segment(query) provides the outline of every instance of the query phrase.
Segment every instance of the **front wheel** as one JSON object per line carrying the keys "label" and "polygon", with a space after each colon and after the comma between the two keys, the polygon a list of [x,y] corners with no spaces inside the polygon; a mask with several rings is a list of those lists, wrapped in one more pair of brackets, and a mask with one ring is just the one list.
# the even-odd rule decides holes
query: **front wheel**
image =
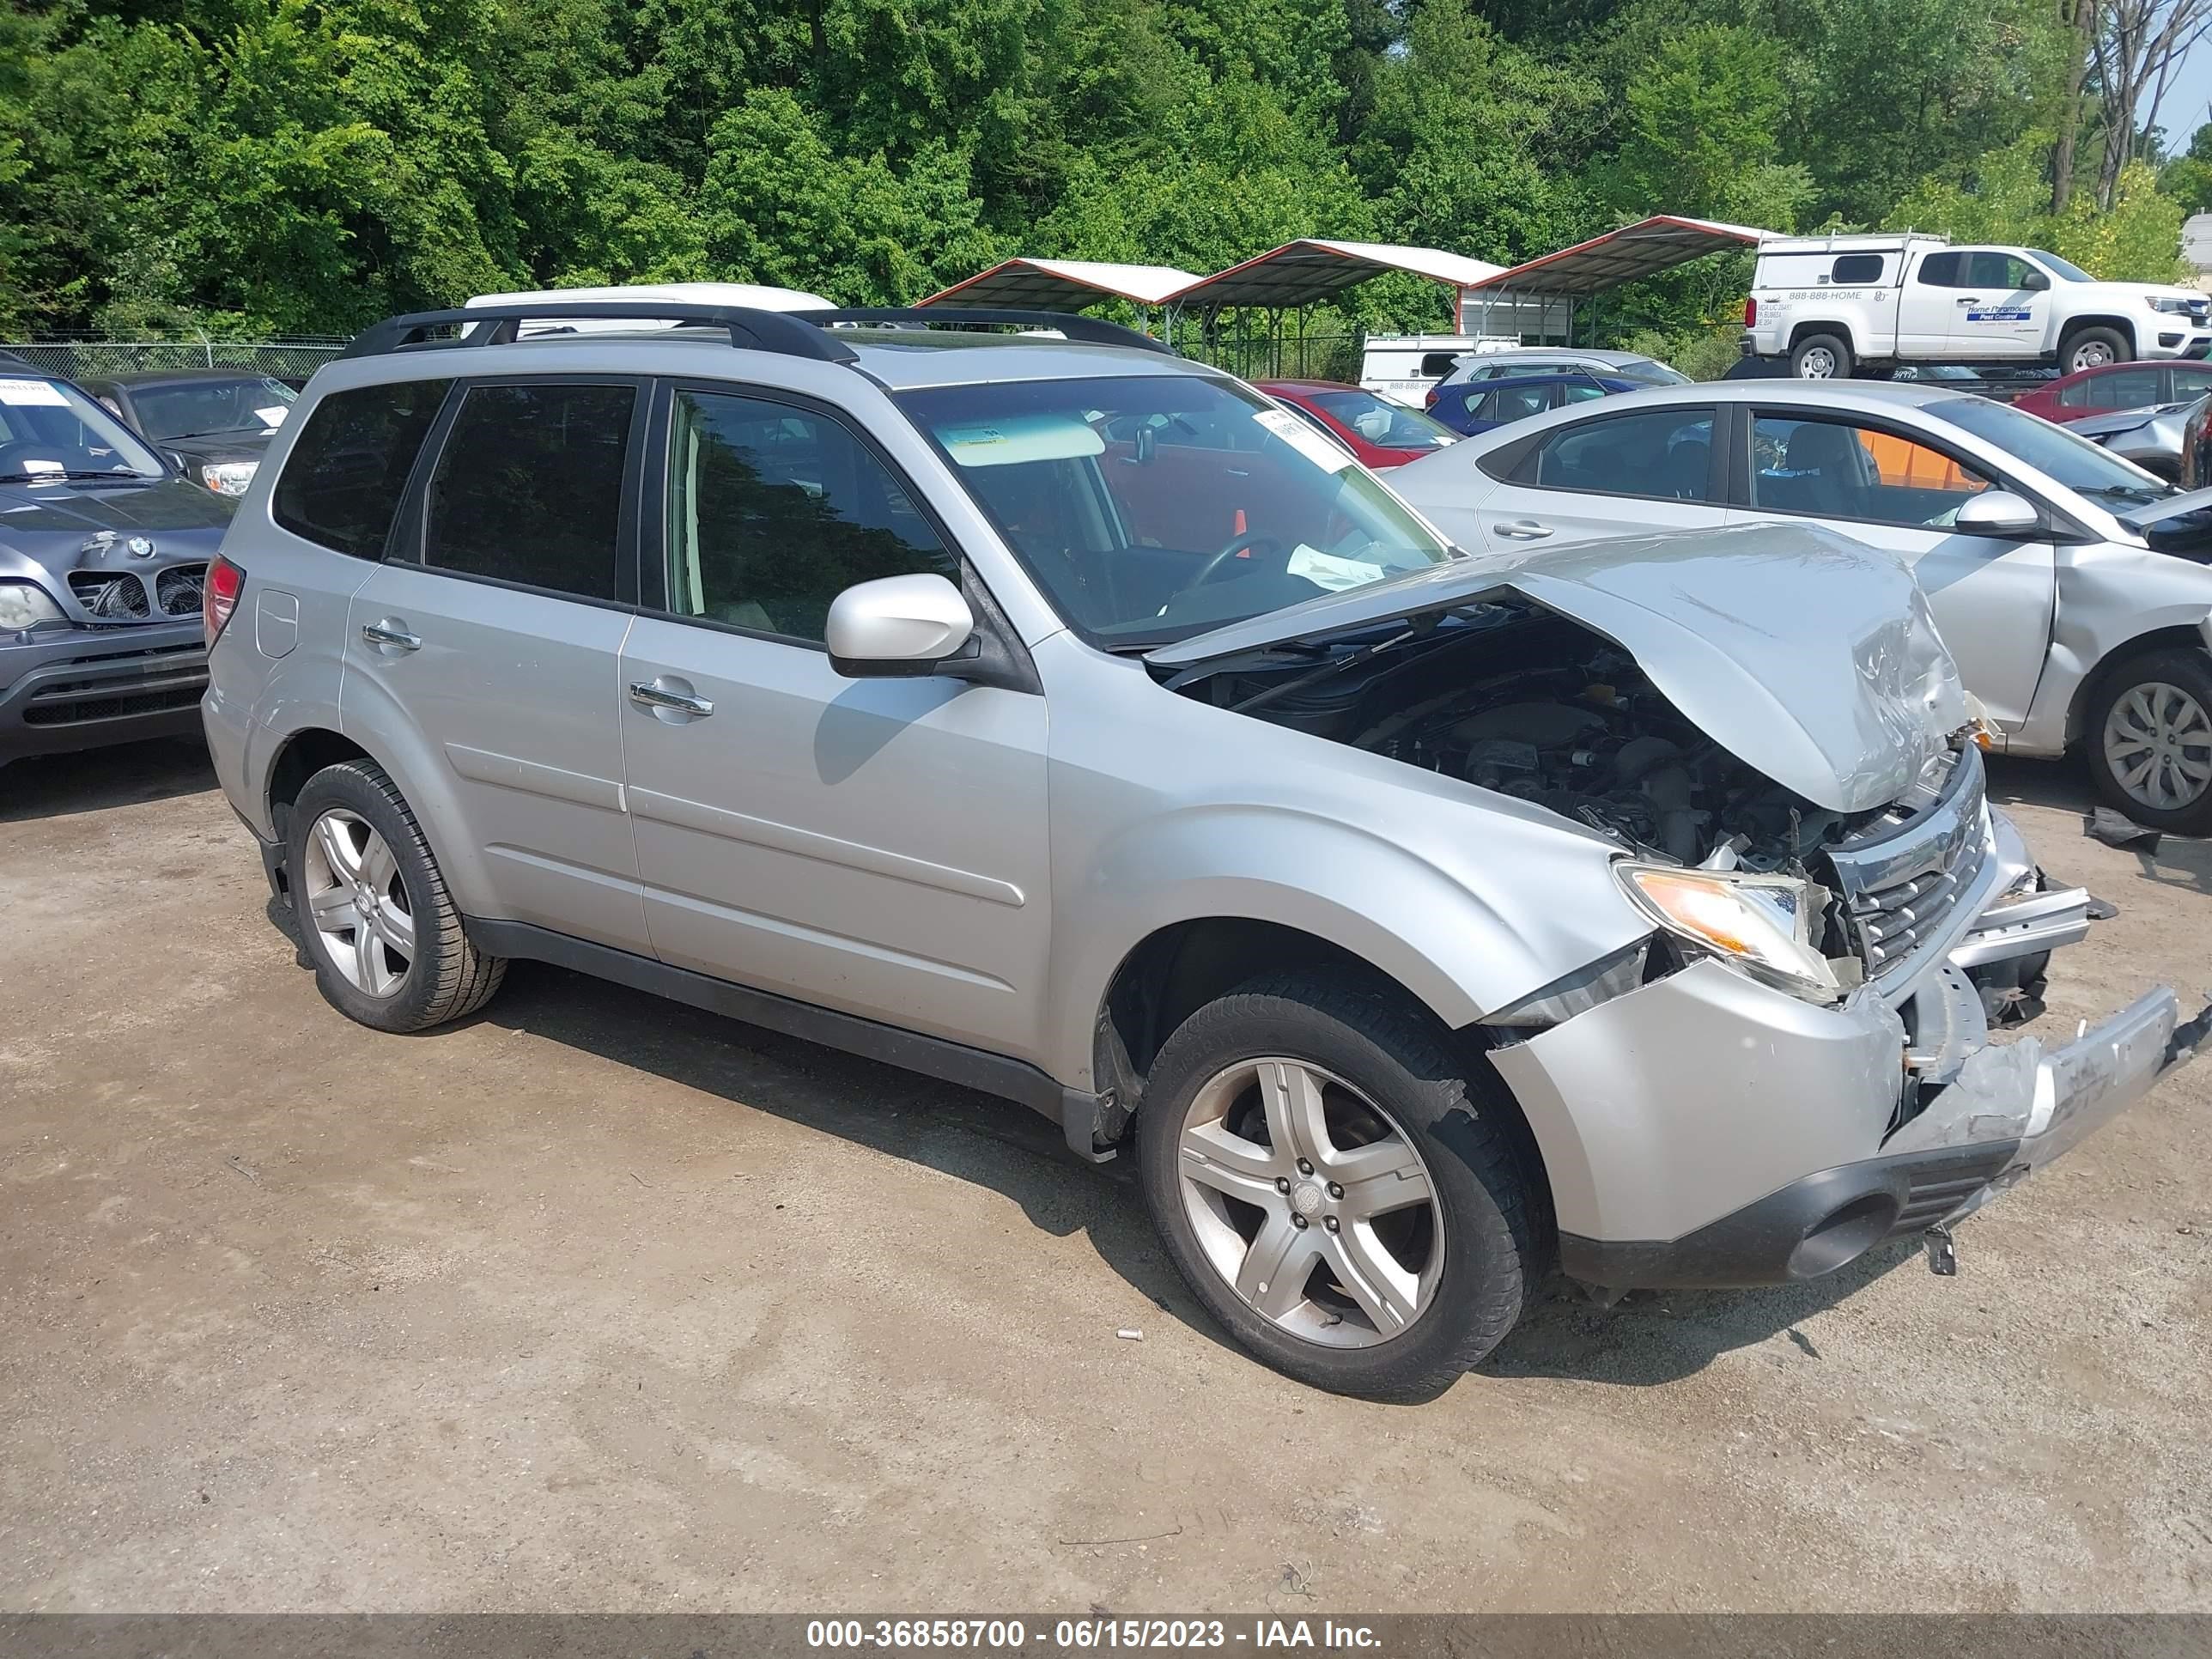
{"label": "front wheel", "polygon": [[2100,793],[2129,817],[2147,826],[2182,835],[2212,836],[2212,655],[2189,647],[2146,652],[2109,673],[2089,714],[2086,732],[2091,767]]}
{"label": "front wheel", "polygon": [[2131,354],[2127,340],[2116,330],[2102,327],[2083,329],[2069,337],[2062,351],[2063,371],[2069,374],[2129,360]]}
{"label": "front wheel", "polygon": [[1382,991],[1335,979],[1270,975],[1199,1009],[1170,1038],[1155,1061],[1137,1117],[1138,1151],[1146,1201],[1171,1258],[1194,1295],[1245,1348],[1285,1374],[1321,1389],[1386,1401],[1430,1399],[1489,1353],[1516,1322],[1541,1267],[1540,1224],[1501,1103],[1463,1076],[1468,1066],[1423,1013]]}

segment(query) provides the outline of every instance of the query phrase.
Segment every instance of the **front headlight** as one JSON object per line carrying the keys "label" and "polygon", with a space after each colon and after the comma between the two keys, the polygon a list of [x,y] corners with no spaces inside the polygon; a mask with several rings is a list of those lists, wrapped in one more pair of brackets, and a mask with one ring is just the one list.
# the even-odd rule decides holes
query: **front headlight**
{"label": "front headlight", "polygon": [[1824,890],[1802,879],[1784,876],[1707,871],[1620,860],[1613,867],[1631,902],[1671,935],[1733,963],[1762,981],[1813,1001],[1838,1001],[1850,988],[1814,943],[1826,896]]}
{"label": "front headlight", "polygon": [[2187,314],[2191,309],[2194,302],[2182,298],[2151,295],[2146,297],[2146,302],[2153,311],[2162,313],[2175,314]]}
{"label": "front headlight", "polygon": [[246,461],[201,465],[198,469],[202,483],[213,492],[228,496],[242,496],[255,473],[258,463]]}
{"label": "front headlight", "polygon": [[55,601],[41,588],[27,582],[0,581],[0,632],[21,632],[45,623],[64,621],[64,614]]}

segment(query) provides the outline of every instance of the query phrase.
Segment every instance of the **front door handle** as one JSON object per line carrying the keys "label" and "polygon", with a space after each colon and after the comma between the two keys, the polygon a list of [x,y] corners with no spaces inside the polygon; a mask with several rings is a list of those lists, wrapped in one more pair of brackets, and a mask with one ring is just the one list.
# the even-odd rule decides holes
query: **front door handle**
{"label": "front door handle", "polygon": [[1553,527],[1537,521],[1524,520],[1505,522],[1494,526],[1496,534],[1510,539],[1539,540],[1554,534]]}
{"label": "front door handle", "polygon": [[388,617],[374,623],[365,623],[361,629],[362,641],[374,647],[397,653],[410,653],[420,648],[422,641],[396,619]]}
{"label": "front door handle", "polygon": [[1954,302],[1958,307],[1969,307],[1984,303],[1978,296],[1973,297],[1963,297],[1956,299]]}
{"label": "front door handle", "polygon": [[704,718],[714,714],[714,702],[690,691],[682,682],[672,682],[665,675],[649,682],[632,682],[628,689],[631,702],[657,715],[670,714],[690,718]]}

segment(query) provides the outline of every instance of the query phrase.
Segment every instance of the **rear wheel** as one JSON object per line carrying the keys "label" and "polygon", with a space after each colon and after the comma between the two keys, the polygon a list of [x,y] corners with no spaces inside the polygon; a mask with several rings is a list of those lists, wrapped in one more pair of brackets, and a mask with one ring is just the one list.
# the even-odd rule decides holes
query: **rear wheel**
{"label": "rear wheel", "polygon": [[2108,674],[2089,714],[2086,734],[2093,774],[2103,795],[2128,817],[2148,826],[2185,835],[2212,835],[2212,654],[2179,647],[2146,653],[2123,664]]}
{"label": "rear wheel", "polygon": [[1790,361],[1791,374],[1794,377],[1819,380],[1849,378],[1852,372],[1852,356],[1849,346],[1840,337],[1832,334],[1815,334],[1807,336],[1793,348]]}
{"label": "rear wheel", "polygon": [[2128,342],[2118,331],[2105,327],[2086,328],[2069,337],[2062,350],[2062,368],[2069,374],[2129,360],[2132,355]]}
{"label": "rear wheel", "polygon": [[1462,1078],[1466,1066],[1425,1014],[1387,994],[1339,980],[1284,976],[1258,980],[1199,1010],[1168,1040],[1153,1066],[1138,1118],[1138,1148],[1147,1206],[1176,1267],[1197,1297],[1246,1349],[1294,1378],[1334,1391],[1391,1401],[1428,1399],[1487,1354],[1516,1322],[1542,1261],[1529,1188],[1498,1103]]}
{"label": "rear wheel", "polygon": [[291,810],[287,854],[290,890],[301,943],[325,998],[350,1018],[380,1030],[411,1033],[465,1017],[489,1000],[503,977],[505,961],[480,952],[471,944],[428,844],[406,801],[380,767],[362,760],[325,768],[307,781]]}

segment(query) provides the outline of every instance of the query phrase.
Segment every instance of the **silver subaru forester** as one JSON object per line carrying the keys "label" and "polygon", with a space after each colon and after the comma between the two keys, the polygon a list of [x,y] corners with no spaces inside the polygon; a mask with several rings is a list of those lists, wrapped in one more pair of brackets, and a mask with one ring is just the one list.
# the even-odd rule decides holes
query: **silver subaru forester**
{"label": "silver subaru forester", "polygon": [[2049,952],[2087,931],[2087,895],[2051,889],[1984,792],[1977,723],[1911,577],[1896,561],[1819,530],[1776,526],[1620,541],[1529,563],[1462,555],[1324,438],[1240,382],[1100,322],[1024,313],[787,313],[617,300],[422,314],[380,324],[316,376],[247,493],[209,581],[210,744],[326,999],[374,1029],[416,1031],[481,1006],[514,957],[555,963],[1019,1100],[1055,1119],[1080,1157],[1132,1155],[1164,1243],[1198,1299],[1254,1354],[1311,1384],[1384,1400],[1427,1397],[1491,1351],[1554,1267],[1595,1290],[1782,1283],[1831,1271],[1893,1237],[1924,1234],[1941,1267],[1952,1223],[2142,1095],[2207,1036],[2162,988],[2059,1048],[1990,1033],[2036,1014]]}

